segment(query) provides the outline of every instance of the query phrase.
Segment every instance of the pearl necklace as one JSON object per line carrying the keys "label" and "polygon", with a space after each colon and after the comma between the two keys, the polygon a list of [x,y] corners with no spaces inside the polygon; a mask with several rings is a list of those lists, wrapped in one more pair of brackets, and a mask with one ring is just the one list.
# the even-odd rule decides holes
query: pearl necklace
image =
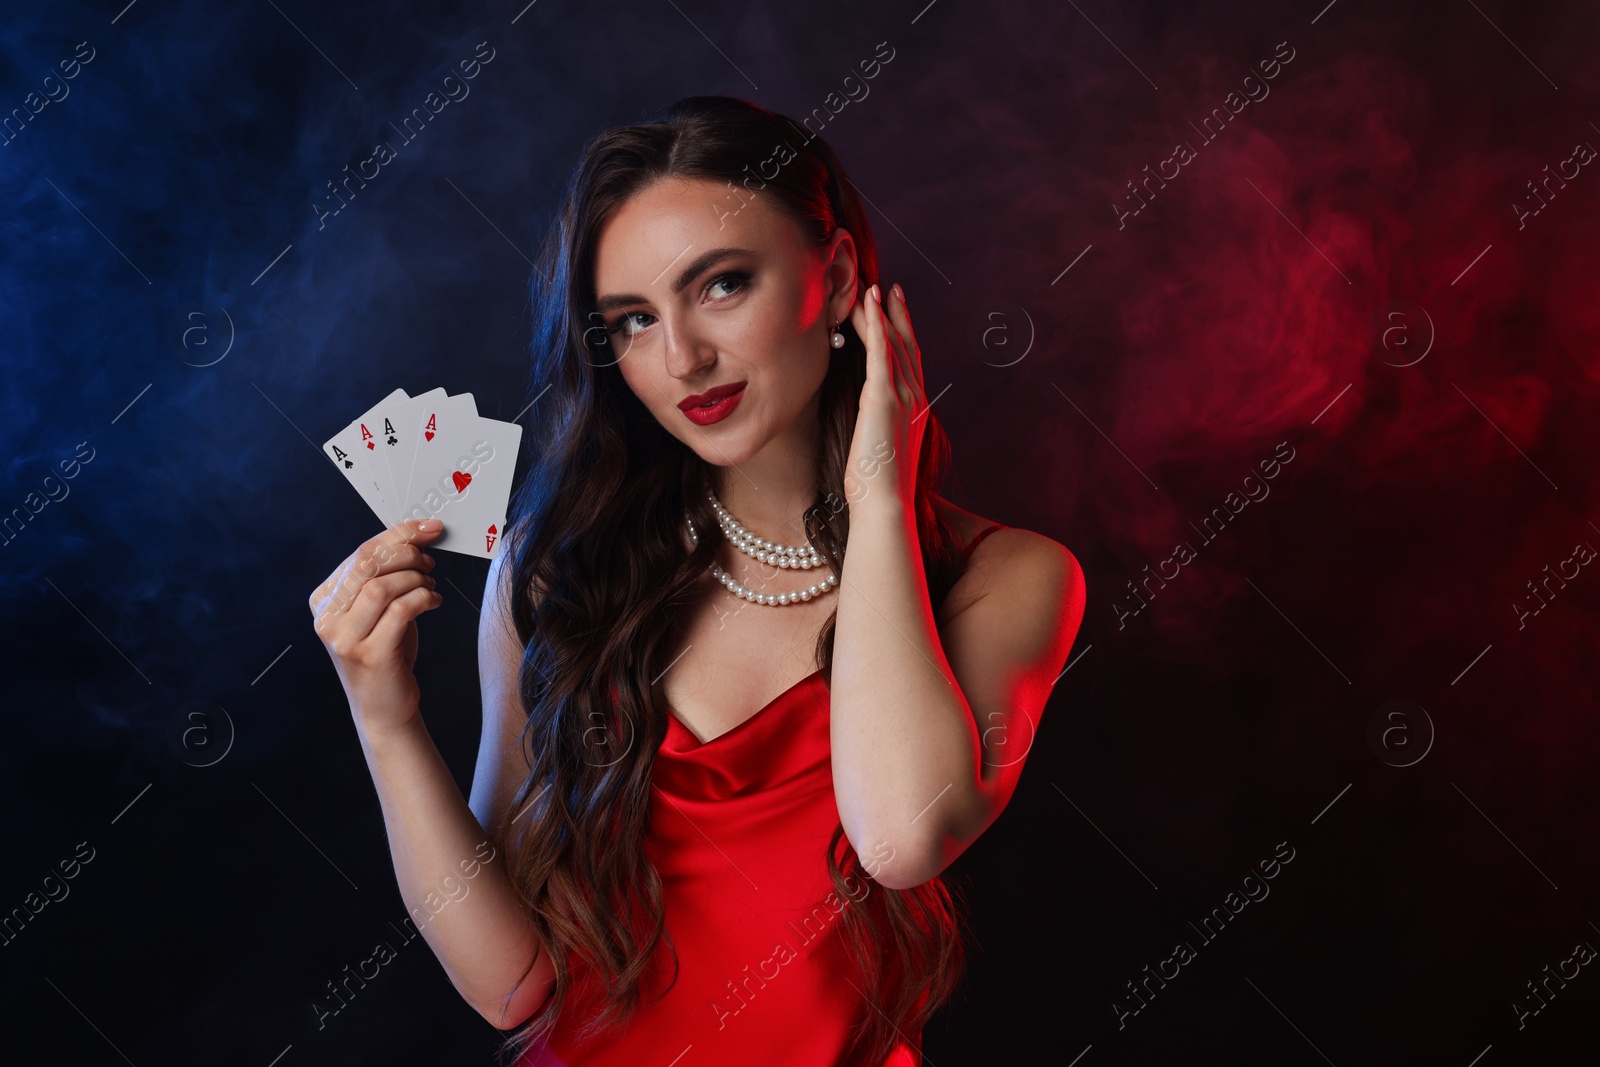
{"label": "pearl necklace", "polygon": [[727,510],[713,494],[708,494],[708,499],[726,537],[742,553],[761,562],[782,568],[811,569],[823,565],[824,560],[813,545],[790,546],[762,539],[746,528]]}
{"label": "pearl necklace", "polygon": [[[763,563],[787,569],[812,569],[826,562],[812,545],[788,546],[759,538],[737,521],[711,493],[709,500],[727,539],[744,554]],[[731,593],[753,603],[775,606],[781,606],[807,601],[827,593],[837,586],[838,578],[831,572],[820,582],[784,594],[765,594],[754,592],[735,579],[713,560],[710,569],[714,577]],[[698,533],[686,512],[685,519],[692,543],[698,546]]]}

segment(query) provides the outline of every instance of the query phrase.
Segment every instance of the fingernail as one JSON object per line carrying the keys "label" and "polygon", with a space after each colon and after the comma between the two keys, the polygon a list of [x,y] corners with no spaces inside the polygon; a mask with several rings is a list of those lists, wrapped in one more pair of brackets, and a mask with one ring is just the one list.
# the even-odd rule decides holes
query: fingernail
{"label": "fingernail", "polygon": [[881,302],[879,287],[877,283],[874,283],[871,287],[869,291],[875,303]]}
{"label": "fingernail", "polygon": [[442,527],[442,521],[435,519],[421,521],[416,528],[420,532],[434,532]]}
{"label": "fingernail", "polygon": [[895,296],[903,305],[906,303],[903,291],[899,283],[895,283],[892,290]]}

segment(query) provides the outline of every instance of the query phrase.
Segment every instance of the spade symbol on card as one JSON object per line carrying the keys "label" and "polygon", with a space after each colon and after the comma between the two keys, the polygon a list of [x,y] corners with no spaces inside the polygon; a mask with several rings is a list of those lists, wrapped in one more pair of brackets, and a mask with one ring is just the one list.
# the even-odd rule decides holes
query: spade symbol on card
{"label": "spade symbol on card", "polygon": [[472,476],[457,470],[452,473],[452,479],[457,492],[461,492],[472,482]]}

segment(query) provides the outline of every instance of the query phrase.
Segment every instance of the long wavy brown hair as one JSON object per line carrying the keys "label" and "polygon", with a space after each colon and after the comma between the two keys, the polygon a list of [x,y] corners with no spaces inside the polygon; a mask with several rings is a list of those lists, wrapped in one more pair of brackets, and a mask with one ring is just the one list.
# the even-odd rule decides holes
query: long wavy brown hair
{"label": "long wavy brown hair", "polygon": [[[594,266],[597,238],[605,222],[634,194],[663,177],[703,179],[759,192],[821,248],[839,226],[855,239],[860,292],[878,280],[875,242],[860,199],[831,147],[784,116],[730,96],[693,96],[678,101],[648,122],[606,130],[589,142],[574,170],[532,277],[531,466],[512,503],[506,538],[512,614],[521,643],[520,692],[528,718],[521,742],[531,769],[498,836],[513,886],[556,967],[553,995],[500,1050],[515,1057],[554,1027],[580,968],[598,977],[604,1003],[579,1029],[588,1038],[626,1021],[641,1002],[641,977],[663,938],[678,959],[665,925],[662,881],[642,849],[648,832],[653,760],[666,732],[668,712],[651,684],[665,668],[676,621],[724,540],[707,501],[711,467],[665,430],[625,384],[595,309]],[[965,904],[937,878],[908,890],[879,889],[842,911],[843,927],[861,975],[852,979],[876,1004],[853,1035],[860,1063],[878,1064],[951,998],[965,970]],[[849,531],[845,470],[865,374],[865,346],[846,320],[844,348],[834,354],[819,396],[818,497],[804,514],[805,536],[840,574]],[[913,501],[927,585],[936,607],[957,579],[963,561],[959,541],[934,507],[949,460],[949,440],[930,409]],[[855,901],[867,871],[839,825],[821,856],[841,900]],[[824,677],[831,678],[835,618],[830,616],[815,649]],[[701,536],[694,551],[685,552],[685,512]],[[766,176],[779,145],[794,155]]]}

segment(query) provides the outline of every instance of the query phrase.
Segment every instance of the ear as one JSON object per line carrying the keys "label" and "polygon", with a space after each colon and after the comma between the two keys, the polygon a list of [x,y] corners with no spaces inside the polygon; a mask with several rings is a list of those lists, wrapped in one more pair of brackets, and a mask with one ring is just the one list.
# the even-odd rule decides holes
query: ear
{"label": "ear", "polygon": [[857,251],[853,238],[848,231],[841,227],[835,229],[823,251],[825,307],[829,323],[847,321],[851,310],[856,303],[861,286],[858,270]]}

